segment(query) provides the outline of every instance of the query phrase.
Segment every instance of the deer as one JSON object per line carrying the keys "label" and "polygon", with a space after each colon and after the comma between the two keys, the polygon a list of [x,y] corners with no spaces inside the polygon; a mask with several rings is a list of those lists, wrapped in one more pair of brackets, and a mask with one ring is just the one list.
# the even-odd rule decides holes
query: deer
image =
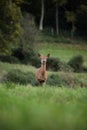
{"label": "deer", "polygon": [[46,83],[48,76],[46,69],[46,64],[48,57],[49,59],[50,54],[49,54],[46,56],[44,56],[40,54],[38,54],[39,59],[40,57],[41,63],[41,67],[37,69],[36,74],[35,74],[38,85],[42,85],[46,84]]}

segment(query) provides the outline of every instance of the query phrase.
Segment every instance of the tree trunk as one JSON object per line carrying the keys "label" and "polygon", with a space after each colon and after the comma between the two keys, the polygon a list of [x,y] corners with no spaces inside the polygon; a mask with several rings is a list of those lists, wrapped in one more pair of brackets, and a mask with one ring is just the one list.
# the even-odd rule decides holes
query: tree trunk
{"label": "tree trunk", "polygon": [[56,2],[56,34],[59,35],[59,17],[58,8],[58,4]]}
{"label": "tree trunk", "polygon": [[72,25],[71,34],[71,38],[75,37],[74,36],[75,31],[76,27],[75,29],[75,25],[72,21]]}
{"label": "tree trunk", "polygon": [[12,6],[12,0],[8,0],[8,3],[11,8]]}
{"label": "tree trunk", "polygon": [[43,29],[43,25],[44,15],[44,0],[41,0],[41,13],[40,24],[39,28],[42,32]]}

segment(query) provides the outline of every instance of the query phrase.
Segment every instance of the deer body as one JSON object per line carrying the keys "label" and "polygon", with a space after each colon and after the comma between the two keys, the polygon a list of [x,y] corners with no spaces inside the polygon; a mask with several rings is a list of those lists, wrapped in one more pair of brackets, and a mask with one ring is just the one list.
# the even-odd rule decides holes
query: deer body
{"label": "deer body", "polygon": [[48,75],[47,77],[46,64],[47,58],[49,57],[49,53],[47,56],[41,56],[40,54],[38,55],[41,60],[41,67],[37,70],[36,75],[36,79],[39,85],[43,84],[44,82],[45,84],[47,79]]}
{"label": "deer body", "polygon": [[45,69],[45,66],[42,65],[37,71],[36,74],[36,79],[39,81],[37,82],[43,81],[44,83],[47,79],[47,73]]}

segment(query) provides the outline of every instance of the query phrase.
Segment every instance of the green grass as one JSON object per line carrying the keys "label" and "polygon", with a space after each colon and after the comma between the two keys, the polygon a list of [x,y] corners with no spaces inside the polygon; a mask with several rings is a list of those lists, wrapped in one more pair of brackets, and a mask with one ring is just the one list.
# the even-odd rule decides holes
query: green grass
{"label": "green grass", "polygon": [[[0,130],[87,130],[87,88],[78,88],[78,86],[74,89],[62,87],[56,86],[58,87],[53,87],[47,86],[43,88],[41,87],[33,87],[29,85],[25,86],[20,85],[16,85],[12,83],[3,84],[5,83],[1,84],[0,85]],[[41,53],[45,55],[49,53],[50,53],[52,57],[57,57],[61,59],[61,61],[65,61],[65,62],[69,61],[72,56],[79,54],[83,55],[84,59],[84,65],[87,66],[87,44],[77,44],[73,45],[69,44],[43,43],[45,44],[37,44],[36,49]],[[31,72],[35,73],[36,70],[37,69],[29,65],[12,64],[0,62],[0,79],[10,70],[15,69],[19,69],[24,72]],[[70,73],[71,76],[73,76],[81,81],[82,81],[87,84],[87,73]],[[63,75],[63,72],[53,72],[49,71],[48,74],[54,74]],[[64,75],[68,75],[65,72]]]}
{"label": "green grass", "polygon": [[79,89],[56,88],[51,88],[48,86],[45,88],[38,87],[24,86],[14,85],[14,88],[12,89],[7,89],[7,85],[5,84],[1,84],[0,87],[0,129],[3,130],[49,130],[78,130],[76,129],[82,130],[86,130],[87,128],[87,123],[86,125],[87,117],[86,113],[87,109],[87,89],[83,88],[84,89],[79,88]]}
{"label": "green grass", "polygon": [[37,47],[36,47],[39,53],[43,54],[44,55],[48,54],[49,52],[51,55],[51,57],[57,57],[61,59],[61,61],[63,61],[68,62],[73,56],[81,54],[79,55],[82,55],[84,58],[84,62],[85,60],[84,65],[86,65],[87,67],[87,44],[86,43],[82,44],[73,44],[75,45],[71,44],[66,44],[58,43],[60,44],[54,43],[46,43],[42,44],[37,44]]}
{"label": "green grass", "polygon": [[35,68],[29,65],[25,65],[17,64],[13,64],[0,62],[0,78],[4,76],[2,75],[5,75],[9,70],[16,69],[22,70],[24,72],[29,72],[27,71],[31,72],[29,71],[34,72],[35,72]]}
{"label": "green grass", "polygon": [[[29,65],[24,65],[16,64],[12,64],[0,62],[0,81],[4,76],[5,75],[9,72],[8,71],[15,69],[18,69],[22,71],[23,72],[27,72],[25,73],[29,72],[33,72],[35,74],[37,69],[36,68]],[[87,84],[87,73],[74,73],[70,72],[72,73],[60,72],[56,72],[48,71],[48,76],[53,75],[51,74],[56,74],[60,76],[68,75],[69,76],[70,74],[70,77],[74,77],[80,81],[81,81],[85,84]]]}

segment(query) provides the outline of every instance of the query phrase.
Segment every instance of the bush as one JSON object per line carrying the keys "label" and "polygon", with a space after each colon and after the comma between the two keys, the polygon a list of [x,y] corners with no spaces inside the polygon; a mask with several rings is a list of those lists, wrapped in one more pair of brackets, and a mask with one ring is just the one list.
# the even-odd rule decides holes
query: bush
{"label": "bush", "polygon": [[11,55],[17,58],[21,61],[24,60],[24,54],[22,46],[18,47],[20,48],[16,48],[12,50],[12,54]]}
{"label": "bush", "polygon": [[64,71],[68,72],[66,71],[70,72],[68,71],[73,71],[73,70],[69,65],[65,63],[60,61],[60,59],[56,58],[49,58],[47,62],[47,69],[55,71]]}
{"label": "bush", "polygon": [[58,71],[59,69],[60,60],[57,58],[49,58],[47,62],[47,69],[50,69],[54,71]]}
{"label": "bush", "polygon": [[41,61],[40,63],[40,59],[36,56],[38,55],[34,56],[31,58],[31,65],[37,67],[37,68],[40,67]]}
{"label": "bush", "polygon": [[65,85],[65,84],[61,78],[62,77],[60,77],[57,75],[53,74],[49,76],[47,82],[48,85],[53,86],[59,86],[60,87]]}
{"label": "bush", "polygon": [[12,57],[13,56],[19,59],[21,63],[28,64],[32,64],[33,65],[34,64],[35,65],[33,60],[36,60],[34,61],[38,62],[38,58],[37,60],[36,55],[37,55],[32,48],[27,48],[27,50],[26,50],[21,46],[18,48],[13,49],[12,53]]}
{"label": "bush", "polygon": [[37,55],[32,48],[28,48],[27,50],[23,50],[24,60],[23,58],[22,63],[26,64],[30,64],[34,66],[36,64],[32,63],[35,62],[32,60],[36,60],[37,62]]}
{"label": "bush", "polygon": [[68,63],[68,65],[70,65],[74,70],[74,72],[82,72],[83,70],[83,63],[84,61],[82,56],[80,55],[76,55],[78,56],[74,56]]}
{"label": "bush", "polygon": [[12,82],[15,83],[27,85],[28,84],[34,85],[35,83],[35,77],[33,73],[29,72],[26,73],[21,71],[17,69],[15,69],[10,71],[9,71],[7,75],[6,76],[6,81]]}
{"label": "bush", "polygon": [[60,71],[69,72],[73,72],[73,68],[64,62],[60,62],[59,66],[60,70],[59,68]]}
{"label": "bush", "polygon": [[[6,74],[8,75],[5,75],[2,82],[6,82],[7,83],[7,87],[9,88],[13,88],[15,85],[16,84],[21,84],[25,85],[30,84],[33,86],[37,86],[36,79],[35,81],[35,76],[32,72],[28,72],[26,73],[21,71],[17,69],[13,69],[15,70],[11,70]],[[74,76],[72,73],[67,73],[61,72],[63,73],[58,74],[60,75],[56,74],[52,74],[48,77],[47,82],[46,84],[50,86],[55,87],[55,86],[60,87],[64,86],[65,87],[74,88],[78,86],[81,86],[81,84],[85,84],[84,83],[75,77]],[[9,84],[11,83],[12,85]]]}
{"label": "bush", "polygon": [[61,73],[60,75],[56,74],[53,74],[48,77],[47,84],[51,86],[55,86],[62,87],[62,86],[71,88],[75,88],[79,86],[82,82],[72,75],[72,73],[63,73],[65,72]]}
{"label": "bush", "polygon": [[83,71],[87,73],[87,67],[83,67]]}
{"label": "bush", "polygon": [[73,77],[75,76],[71,73],[61,73],[60,76],[62,80],[65,84],[67,86],[71,88],[77,87],[77,84],[79,84],[79,81],[75,78],[77,77]]}
{"label": "bush", "polygon": [[0,61],[4,62],[13,63],[19,63],[19,61],[16,57],[8,55],[0,55]]}

